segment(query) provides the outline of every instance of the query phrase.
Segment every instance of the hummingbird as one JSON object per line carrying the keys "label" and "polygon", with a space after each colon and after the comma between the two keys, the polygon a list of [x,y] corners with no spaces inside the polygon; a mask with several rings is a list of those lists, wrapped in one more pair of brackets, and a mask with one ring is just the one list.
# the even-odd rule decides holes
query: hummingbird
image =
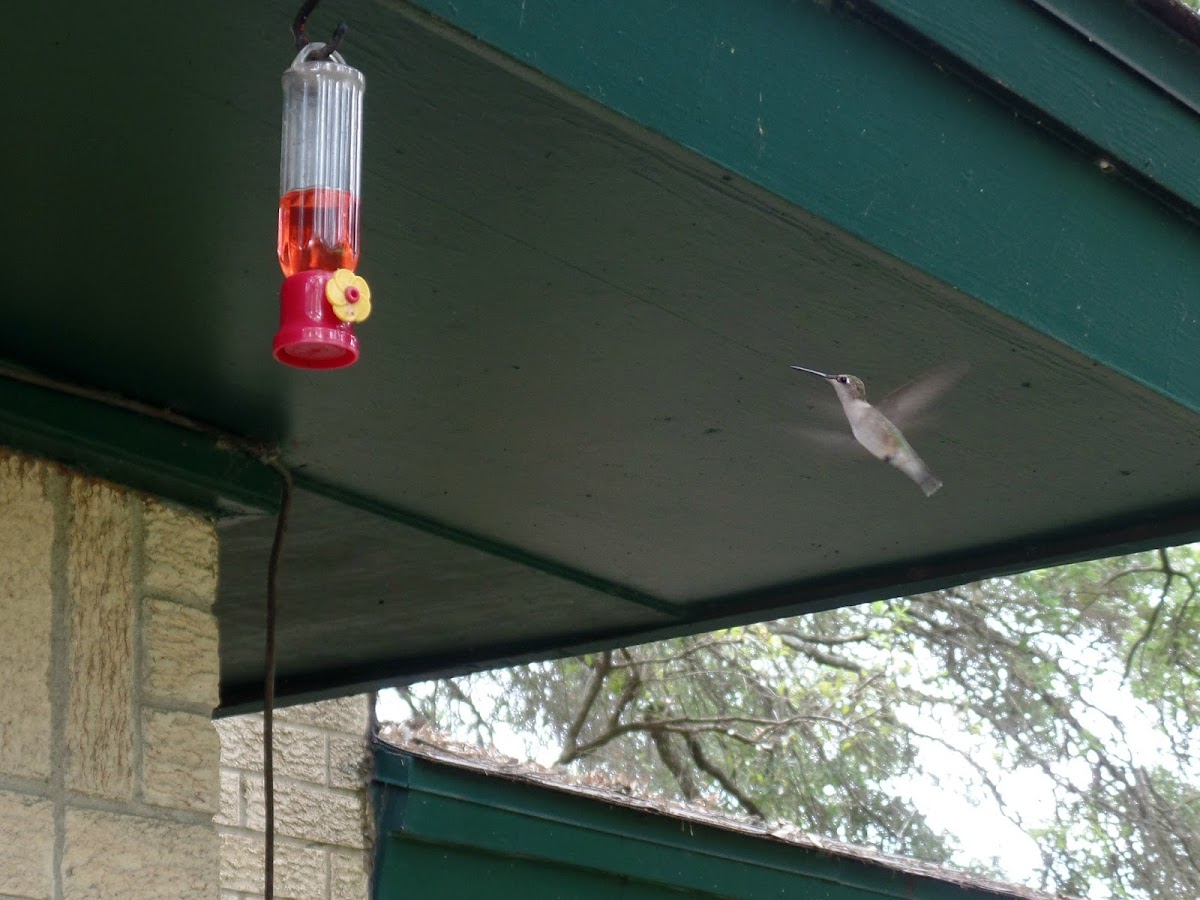
{"label": "hummingbird", "polygon": [[[942,481],[935,476],[917,454],[898,427],[886,414],[868,402],[864,382],[855,376],[846,374],[833,375],[800,366],[790,366],[795,369],[829,381],[837,394],[856,440],[874,456],[896,467],[921,487],[926,496],[930,496],[942,487]],[[936,370],[891,395],[880,404],[898,417],[905,413],[912,414],[954,383],[966,369],[965,363]]]}

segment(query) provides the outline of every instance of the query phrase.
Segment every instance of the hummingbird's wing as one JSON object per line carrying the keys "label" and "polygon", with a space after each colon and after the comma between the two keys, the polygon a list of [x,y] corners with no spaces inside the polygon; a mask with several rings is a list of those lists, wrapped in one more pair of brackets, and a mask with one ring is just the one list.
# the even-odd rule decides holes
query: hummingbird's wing
{"label": "hummingbird's wing", "polygon": [[876,407],[898,428],[907,429],[918,423],[918,417],[955,384],[965,374],[969,367],[966,361],[960,360],[942,365],[922,375],[886,396]]}
{"label": "hummingbird's wing", "polygon": [[809,420],[799,424],[793,421],[779,426],[790,435],[800,439],[807,445],[835,453],[839,458],[857,459],[862,448],[853,435],[842,406],[834,396],[827,396],[807,406],[805,418]]}
{"label": "hummingbird's wing", "polygon": [[788,424],[780,426],[790,435],[799,438],[809,444],[842,454],[858,446],[858,442],[854,438],[846,425],[839,429],[809,425]]}

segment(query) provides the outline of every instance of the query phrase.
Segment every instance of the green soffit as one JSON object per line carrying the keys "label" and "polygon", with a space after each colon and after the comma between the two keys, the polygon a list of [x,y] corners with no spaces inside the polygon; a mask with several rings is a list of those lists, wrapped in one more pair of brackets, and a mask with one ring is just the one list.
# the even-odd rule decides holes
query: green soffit
{"label": "green soffit", "polygon": [[[1200,412],[1200,322],[1194,290],[1200,279],[1200,249],[1193,223],[1200,199],[1196,162],[1200,157],[1200,52],[1150,16],[1123,0],[883,0],[856,3],[705,0],[673,5],[621,0],[600,4],[582,0],[418,0],[417,5],[499,51],[1017,319]],[[996,102],[1012,110],[1008,121],[994,114]]]}

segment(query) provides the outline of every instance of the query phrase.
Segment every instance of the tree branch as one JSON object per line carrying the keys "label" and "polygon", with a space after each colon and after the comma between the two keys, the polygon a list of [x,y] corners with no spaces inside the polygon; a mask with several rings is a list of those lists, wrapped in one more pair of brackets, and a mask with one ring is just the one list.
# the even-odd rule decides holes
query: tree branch
{"label": "tree branch", "polygon": [[1151,614],[1143,631],[1135,641],[1126,655],[1123,681],[1127,680],[1131,672],[1135,656],[1144,643],[1149,639],[1160,617],[1164,606],[1167,602],[1170,589],[1174,579],[1179,573],[1173,568],[1168,555],[1166,549],[1159,549],[1158,554],[1162,564],[1161,569],[1165,577],[1159,600],[1152,609]]}
{"label": "tree branch", "polygon": [[768,624],[768,629],[771,633],[781,636],[785,634],[807,643],[814,643],[828,645],[841,645],[853,643],[866,643],[872,638],[868,632],[860,632],[845,636],[823,636],[802,632],[797,628],[786,626],[780,623],[790,620],[780,620]]}
{"label": "tree branch", "polygon": [[690,734],[685,737],[690,754],[697,768],[711,777],[750,814],[761,819],[767,819],[761,808],[748,795],[743,792],[732,778],[710,760],[704,752],[698,738]]}
{"label": "tree branch", "polygon": [[802,640],[784,632],[778,635],[781,642],[790,648],[808,657],[819,664],[852,672],[857,674],[863,672],[863,667],[859,664],[809,645]]}
{"label": "tree branch", "polygon": [[580,705],[565,734],[563,748],[558,759],[558,764],[566,764],[581,755],[577,750],[577,743],[583,727],[599,694],[604,681],[612,670],[612,652],[606,651],[601,654],[597,663],[593,668]]}
{"label": "tree branch", "polygon": [[475,720],[474,727],[479,740],[490,742],[495,739],[491,725],[481,714],[470,696],[466,694],[453,679],[448,679],[443,682],[446,689],[451,698],[465,706],[471,713]]}
{"label": "tree branch", "polygon": [[663,764],[676,780],[685,799],[691,802],[698,797],[700,792],[690,771],[682,759],[671,744],[671,737],[669,733],[658,729],[649,729],[649,736]]}

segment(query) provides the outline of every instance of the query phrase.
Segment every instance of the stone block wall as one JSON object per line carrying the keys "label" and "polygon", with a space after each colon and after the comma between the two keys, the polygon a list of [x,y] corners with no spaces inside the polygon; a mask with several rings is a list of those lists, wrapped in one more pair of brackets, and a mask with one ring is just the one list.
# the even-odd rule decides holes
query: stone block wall
{"label": "stone block wall", "polygon": [[216,589],[216,537],[209,522],[127,490],[76,474],[45,462],[0,450],[0,714],[0,897],[48,900],[218,898],[218,839],[212,819],[218,800],[219,742],[210,717],[218,698],[218,631],[211,611]]}
{"label": "stone block wall", "polygon": [[[274,724],[276,817],[275,895],[282,900],[366,900],[371,856],[366,788],[369,766],[366,740],[369,715],[368,697],[360,696],[277,710]],[[262,751],[263,730],[261,714],[249,714],[216,721],[221,743],[220,809],[217,821],[221,844],[221,900],[251,900],[262,897],[264,846]]]}

